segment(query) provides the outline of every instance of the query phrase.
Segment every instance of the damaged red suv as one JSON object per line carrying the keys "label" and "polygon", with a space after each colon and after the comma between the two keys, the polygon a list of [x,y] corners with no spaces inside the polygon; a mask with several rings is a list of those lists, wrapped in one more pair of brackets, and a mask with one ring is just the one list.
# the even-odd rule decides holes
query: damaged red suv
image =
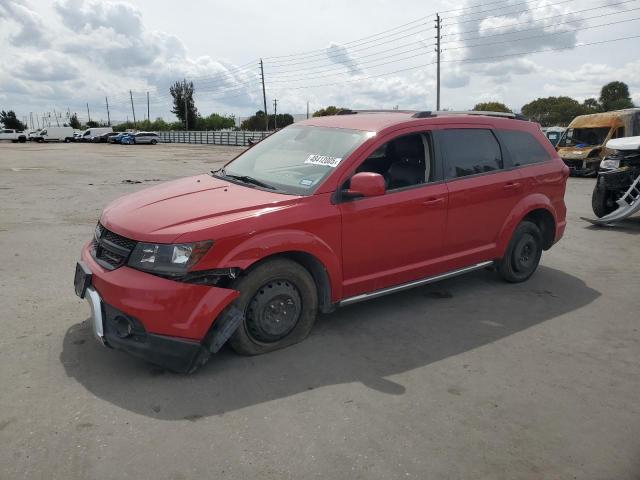
{"label": "damaged red suv", "polygon": [[536,124],[510,115],[443,112],[375,112],[347,111],[338,116],[315,118],[288,127],[260,142],[217,171],[161,184],[116,200],[104,209],[92,239],[83,246],[74,281],[76,293],[90,302],[92,330],[103,343],[178,372],[192,372],[228,341],[235,352],[251,355],[265,353],[299,342],[310,333],[318,312],[331,312],[334,308],[457,275],[494,264],[499,275],[508,282],[523,282],[535,272],[542,253],[561,238],[566,225],[564,195],[568,170]]}

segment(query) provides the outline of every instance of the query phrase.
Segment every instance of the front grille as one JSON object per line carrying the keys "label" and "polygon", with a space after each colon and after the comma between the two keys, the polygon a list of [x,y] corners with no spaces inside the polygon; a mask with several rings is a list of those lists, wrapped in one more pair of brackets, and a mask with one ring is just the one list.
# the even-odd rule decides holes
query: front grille
{"label": "front grille", "polygon": [[576,160],[564,159],[565,164],[571,168],[578,169],[582,169],[583,167],[583,160]]}
{"label": "front grille", "polygon": [[96,227],[95,233],[92,245],[92,254],[95,260],[103,267],[112,270],[124,265],[127,261],[137,242],[117,234],[107,229],[99,223]]}

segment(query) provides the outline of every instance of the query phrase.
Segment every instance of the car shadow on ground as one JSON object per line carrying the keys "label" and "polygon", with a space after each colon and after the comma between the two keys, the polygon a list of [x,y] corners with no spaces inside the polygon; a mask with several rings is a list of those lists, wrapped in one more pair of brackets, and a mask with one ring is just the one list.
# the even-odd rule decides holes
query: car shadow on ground
{"label": "car shadow on ground", "polygon": [[415,369],[490,343],[588,305],[601,295],[579,279],[561,271],[542,266],[527,283],[514,285],[501,282],[493,272],[482,271],[343,308],[330,315],[320,317],[310,337],[301,343],[283,350],[256,357],[242,357],[225,348],[200,370],[191,376],[176,375],[154,367],[120,352],[101,347],[93,338],[86,321],[73,325],[66,333],[60,358],[67,374],[99,398],[136,413],[164,420],[195,420],[286,397],[316,388],[349,382],[360,382],[369,387],[393,395],[403,395],[405,387],[385,377]]}

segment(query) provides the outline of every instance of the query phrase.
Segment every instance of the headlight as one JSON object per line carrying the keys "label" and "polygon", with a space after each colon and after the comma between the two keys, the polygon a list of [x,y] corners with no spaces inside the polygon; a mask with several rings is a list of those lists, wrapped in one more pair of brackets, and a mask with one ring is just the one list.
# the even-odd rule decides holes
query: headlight
{"label": "headlight", "polygon": [[618,159],[604,159],[600,164],[600,168],[607,169],[615,169],[619,168],[620,164],[620,160]]}
{"label": "headlight", "polygon": [[203,241],[201,242],[182,244],[162,244],[138,243],[131,254],[128,263],[130,267],[154,273],[170,275],[179,275],[184,274],[203,257],[210,248],[213,242],[211,241]]}

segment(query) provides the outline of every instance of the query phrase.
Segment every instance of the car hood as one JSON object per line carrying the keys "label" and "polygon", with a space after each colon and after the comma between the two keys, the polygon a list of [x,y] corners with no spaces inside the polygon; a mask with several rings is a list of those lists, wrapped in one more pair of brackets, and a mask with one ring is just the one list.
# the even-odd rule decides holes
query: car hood
{"label": "car hood", "polygon": [[588,147],[562,147],[558,148],[558,152],[559,156],[563,159],[567,159],[571,160],[576,159],[583,159],[587,158],[590,153],[594,150],[600,149],[600,146],[590,146]]}
{"label": "car hood", "polygon": [[192,233],[226,223],[263,214],[270,211],[283,209],[295,204],[300,197],[272,192],[233,183],[204,174],[163,183],[120,198],[109,204],[103,211],[100,221],[108,229],[123,236],[136,240],[163,243],[172,243],[185,233]]}

